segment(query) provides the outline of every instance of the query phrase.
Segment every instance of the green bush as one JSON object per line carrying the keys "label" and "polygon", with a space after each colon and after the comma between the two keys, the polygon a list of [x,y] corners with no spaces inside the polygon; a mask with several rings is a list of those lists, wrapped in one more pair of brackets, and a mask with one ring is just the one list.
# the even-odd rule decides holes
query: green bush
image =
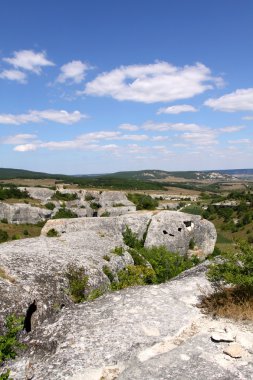
{"label": "green bush", "polygon": [[9,237],[7,232],[1,229],[0,230],[0,243],[6,242],[7,241]]}
{"label": "green bush", "polygon": [[53,202],[49,202],[45,204],[45,207],[50,210],[54,210],[55,206],[55,204]]}
{"label": "green bush", "polygon": [[94,200],[95,198],[95,197],[88,193],[88,194],[85,195],[85,201],[89,202],[90,201]]}
{"label": "green bush", "polygon": [[24,345],[19,342],[18,339],[18,335],[21,330],[23,330],[24,323],[24,319],[19,317],[19,318],[14,315],[10,315],[6,318],[5,325],[5,334],[0,336],[0,365],[5,361],[9,359],[13,359],[15,358],[17,354],[17,350],[24,348]]}
{"label": "green bush", "polygon": [[190,240],[189,245],[189,249],[192,250],[193,250],[195,246],[195,242],[193,238],[191,239]]}
{"label": "green bush", "polygon": [[3,218],[1,221],[1,223],[8,224],[8,222],[7,218]]}
{"label": "green bush", "polygon": [[159,203],[157,199],[153,199],[150,195],[135,193],[134,194],[130,193],[127,196],[129,200],[135,204],[137,210],[144,210],[142,209],[152,210],[156,209],[157,206],[158,208]]}
{"label": "green bush", "polygon": [[69,201],[76,200],[77,198],[77,194],[75,193],[62,193],[58,191],[56,191],[54,195],[51,198],[51,199],[56,200]]}
{"label": "green bush", "polygon": [[105,265],[107,266],[103,266],[103,271],[106,276],[107,276],[111,283],[114,281],[114,276],[112,272],[109,267],[110,266]]}
{"label": "green bush", "polygon": [[91,201],[90,206],[93,210],[97,210],[102,207],[101,206],[99,203],[95,202],[92,202]]}
{"label": "green bush", "polygon": [[10,372],[9,368],[7,371],[1,374],[0,375],[0,380],[12,380],[14,379],[9,377],[10,373]]}
{"label": "green bush", "polygon": [[23,232],[23,235],[28,236],[29,234],[29,232],[26,228]]}
{"label": "green bush", "polygon": [[158,246],[160,247],[142,248],[137,252],[141,255],[150,263],[155,272],[158,284],[167,281],[172,278],[176,276],[187,269],[191,268],[199,262],[194,258],[187,258],[175,253],[169,252],[166,247],[162,246]]}
{"label": "green bush", "polygon": [[123,240],[125,244],[131,248],[135,248],[137,249],[143,247],[144,243],[143,244],[143,239],[138,239],[138,238],[137,234],[132,231],[127,225],[126,228],[124,232],[122,233],[123,237]]}
{"label": "green bush", "polygon": [[79,303],[85,301],[87,298],[87,292],[88,276],[85,271],[84,267],[79,267],[74,264],[69,264],[67,268],[67,270],[65,274],[69,282],[69,292],[71,297],[74,302]]}
{"label": "green bush", "polygon": [[7,188],[2,188],[0,185],[0,200],[3,200],[13,198],[18,199],[27,198],[31,198],[26,190],[19,190],[19,189],[13,185]]}
{"label": "green bush", "polygon": [[221,254],[222,260],[221,262],[213,263],[210,267],[208,273],[208,277],[213,284],[217,287],[227,284],[233,285],[240,288],[253,292],[253,246],[246,242],[239,242],[236,252],[229,251]]}
{"label": "green bush", "polygon": [[69,209],[68,209],[64,207],[63,207],[59,209],[55,215],[54,215],[52,219],[56,219],[69,218],[77,218],[78,216],[78,215]]}
{"label": "green bush", "polygon": [[53,228],[49,230],[48,229],[47,236],[48,237],[58,237],[59,235],[57,231]]}
{"label": "green bush", "polygon": [[112,290],[118,290],[131,286],[144,285],[149,284],[156,283],[156,276],[154,271],[152,268],[144,266],[139,266],[129,265],[124,269],[120,271],[117,273],[118,277],[118,282],[113,282],[112,285]]}
{"label": "green bush", "polygon": [[119,246],[115,247],[112,251],[111,249],[111,253],[113,253],[119,256],[123,256],[124,250],[125,249],[121,246]]}

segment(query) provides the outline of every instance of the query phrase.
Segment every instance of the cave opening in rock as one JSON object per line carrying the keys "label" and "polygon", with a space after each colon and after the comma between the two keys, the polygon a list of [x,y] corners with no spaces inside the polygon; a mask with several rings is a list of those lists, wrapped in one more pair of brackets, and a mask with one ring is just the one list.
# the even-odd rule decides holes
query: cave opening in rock
{"label": "cave opening in rock", "polygon": [[192,223],[191,221],[185,221],[183,222],[186,227],[191,227]]}
{"label": "cave opening in rock", "polygon": [[180,228],[182,227],[178,228],[178,231],[181,232],[182,228]]}
{"label": "cave opening in rock", "polygon": [[34,300],[32,304],[30,304],[27,310],[26,315],[24,321],[24,328],[27,333],[31,331],[31,318],[33,314],[37,309],[37,307],[36,300]]}
{"label": "cave opening in rock", "polygon": [[169,233],[165,230],[163,230],[163,234],[165,234],[165,235]]}

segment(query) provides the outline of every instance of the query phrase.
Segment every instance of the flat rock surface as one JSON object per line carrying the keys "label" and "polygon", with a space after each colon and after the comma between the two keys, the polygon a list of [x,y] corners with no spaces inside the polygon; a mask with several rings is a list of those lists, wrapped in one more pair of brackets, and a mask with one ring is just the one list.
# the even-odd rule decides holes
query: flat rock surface
{"label": "flat rock surface", "polygon": [[211,341],[212,331],[220,329],[222,322],[203,316],[196,306],[201,287],[206,289],[210,286],[205,277],[205,265],[200,265],[174,280],[160,285],[130,288],[103,296],[97,300],[69,308],[62,309],[55,322],[46,321],[26,338],[28,349],[17,361],[10,364],[11,374],[15,380],[25,379],[28,371],[37,380],[76,380],[80,379],[95,380],[109,379],[130,380],[164,380],[168,379],[185,380],[234,379],[247,380],[253,377],[252,354],[248,353],[241,359],[233,359],[222,352],[228,343],[215,343]]}

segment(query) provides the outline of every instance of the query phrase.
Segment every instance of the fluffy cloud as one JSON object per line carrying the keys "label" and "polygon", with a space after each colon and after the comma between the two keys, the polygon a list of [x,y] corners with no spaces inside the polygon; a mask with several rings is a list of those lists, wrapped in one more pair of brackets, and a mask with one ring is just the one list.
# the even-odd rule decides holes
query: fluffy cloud
{"label": "fluffy cloud", "polygon": [[171,131],[200,131],[201,129],[202,128],[198,125],[193,123],[186,124],[188,123],[157,123],[150,121],[149,121],[145,123],[139,128],[149,131],[158,131],[162,132]]}
{"label": "fluffy cloud", "polygon": [[4,70],[4,71],[0,73],[0,78],[2,79],[6,79],[14,81],[16,81],[23,84],[26,83],[26,74],[21,71],[17,70]]}
{"label": "fluffy cloud", "polygon": [[251,120],[249,121],[253,120],[253,116],[245,116],[241,119],[246,120]]}
{"label": "fluffy cloud", "polygon": [[182,134],[181,138],[192,144],[197,145],[200,147],[206,147],[206,146],[218,144],[217,135],[217,131],[206,128],[203,128],[201,132],[187,132]]}
{"label": "fluffy cloud", "polygon": [[177,67],[167,62],[155,62],[157,63],[146,65],[138,65],[122,66],[111,71],[100,74],[92,81],[87,84],[83,93],[98,96],[110,96],[120,101],[125,100],[148,103],[174,101],[174,100],[190,98],[207,90],[212,89],[215,85],[219,85],[222,79],[213,77],[209,68],[200,63],[191,66]]}
{"label": "fluffy cloud", "polygon": [[245,139],[231,140],[227,141],[231,144],[250,144],[252,141],[250,139],[246,138]]}
{"label": "fluffy cloud", "polygon": [[13,115],[15,114],[0,114],[0,124],[9,124],[18,125],[28,123],[30,122],[37,123],[45,121],[51,121],[63,124],[71,124],[76,123],[83,119],[87,117],[86,115],[82,114],[78,111],[73,111],[75,112],[70,113],[64,110],[47,110],[41,111],[33,110],[25,114]]}
{"label": "fluffy cloud", "polygon": [[219,98],[215,99],[208,99],[204,104],[214,109],[215,110],[227,112],[246,111],[253,111],[253,88],[250,88],[246,89],[239,89],[234,92],[225,95]]}
{"label": "fluffy cloud", "polygon": [[32,50],[21,50],[19,51],[15,51],[12,58],[3,58],[3,60],[16,68],[25,70],[33,72],[37,74],[41,74],[42,67],[50,66],[54,66],[54,63],[50,61],[46,58],[46,54],[43,50],[43,52],[35,52]]}
{"label": "fluffy cloud", "polygon": [[90,68],[89,67],[86,63],[79,61],[72,61],[64,65],[60,68],[61,72],[58,77],[56,81],[60,83],[64,83],[68,81],[69,81],[73,83],[81,83],[84,79],[86,71]]}
{"label": "fluffy cloud", "polygon": [[157,112],[157,114],[178,114],[186,112],[197,112],[197,109],[194,107],[190,105],[188,105],[182,104],[184,105],[179,105],[169,106],[171,107],[160,108]]}
{"label": "fluffy cloud", "polygon": [[14,151],[22,152],[31,151],[35,151],[37,149],[38,145],[36,144],[26,144],[22,145],[19,145],[14,148]]}

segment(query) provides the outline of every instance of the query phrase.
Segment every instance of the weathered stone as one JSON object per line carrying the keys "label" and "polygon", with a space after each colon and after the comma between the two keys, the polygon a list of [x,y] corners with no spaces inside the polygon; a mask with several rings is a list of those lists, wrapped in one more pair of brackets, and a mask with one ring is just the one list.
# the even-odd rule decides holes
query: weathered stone
{"label": "weathered stone", "polygon": [[224,332],[214,332],[211,337],[212,340],[216,342],[233,342],[235,339],[234,335],[231,333],[227,333],[223,331]]}
{"label": "weathered stone", "polygon": [[203,219],[199,216],[178,212],[161,211],[152,217],[151,223],[149,227],[147,237],[145,243],[145,247],[164,245],[172,252],[177,252],[184,255],[188,252],[191,239],[197,247],[203,251],[203,257],[213,252],[214,246],[216,241],[217,235],[214,225],[210,222]]}
{"label": "weathered stone", "polygon": [[224,353],[232,357],[233,358],[241,358],[244,354],[245,352],[242,347],[239,343],[230,343],[223,351]]}
{"label": "weathered stone", "polygon": [[31,197],[42,201],[46,201],[50,200],[53,194],[54,194],[54,190],[48,189],[48,188],[30,187],[20,187],[18,188],[22,191],[26,190]]}
{"label": "weathered stone", "polygon": [[21,224],[26,223],[35,224],[41,221],[43,221],[51,217],[52,211],[50,210],[32,206],[28,204],[18,203],[12,204],[8,204],[0,201],[0,219],[7,219],[8,223],[14,223]]}

